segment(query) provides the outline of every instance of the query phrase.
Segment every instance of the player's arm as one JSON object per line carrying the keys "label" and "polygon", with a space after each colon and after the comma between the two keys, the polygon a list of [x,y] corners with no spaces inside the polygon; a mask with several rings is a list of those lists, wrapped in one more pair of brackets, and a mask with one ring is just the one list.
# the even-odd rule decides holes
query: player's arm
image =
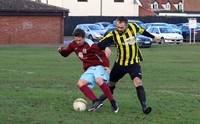
{"label": "player's arm", "polygon": [[67,47],[60,46],[57,51],[64,57],[66,57],[74,51],[70,43]]}
{"label": "player's arm", "polygon": [[98,47],[102,50],[105,50],[106,48],[107,47],[108,47],[113,44],[113,33],[111,32],[109,33],[104,37],[100,40],[99,41],[98,45],[97,43]]}
{"label": "player's arm", "polygon": [[134,30],[135,28],[136,33],[138,33],[147,37],[154,39],[155,41],[159,41],[160,39],[160,38],[153,35],[138,25],[139,24],[134,23],[129,25],[131,26],[130,27]]}

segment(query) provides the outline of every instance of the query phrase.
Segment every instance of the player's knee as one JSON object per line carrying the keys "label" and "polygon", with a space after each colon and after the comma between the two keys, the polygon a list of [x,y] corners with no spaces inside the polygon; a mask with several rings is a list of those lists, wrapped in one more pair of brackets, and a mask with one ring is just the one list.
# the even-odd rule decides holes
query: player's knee
{"label": "player's knee", "polygon": [[135,77],[133,80],[133,82],[136,88],[137,87],[142,85],[142,81],[139,77]]}
{"label": "player's knee", "polygon": [[81,87],[87,84],[87,81],[81,80],[80,79],[77,83],[77,87]]}
{"label": "player's knee", "polygon": [[103,78],[96,78],[96,82],[98,86],[100,86],[104,83]]}

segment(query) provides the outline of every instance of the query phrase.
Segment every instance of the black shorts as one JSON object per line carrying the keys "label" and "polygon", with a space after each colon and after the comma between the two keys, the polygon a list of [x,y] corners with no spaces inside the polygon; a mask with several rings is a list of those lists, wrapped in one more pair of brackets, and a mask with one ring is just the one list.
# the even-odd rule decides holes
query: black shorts
{"label": "black shorts", "polygon": [[136,77],[140,78],[141,79],[142,79],[142,75],[141,68],[140,64],[136,63],[133,64],[128,66],[122,66],[116,63],[115,63],[111,71],[110,76],[110,81],[112,82],[116,82],[121,79],[124,75],[128,73],[130,76],[132,80]]}

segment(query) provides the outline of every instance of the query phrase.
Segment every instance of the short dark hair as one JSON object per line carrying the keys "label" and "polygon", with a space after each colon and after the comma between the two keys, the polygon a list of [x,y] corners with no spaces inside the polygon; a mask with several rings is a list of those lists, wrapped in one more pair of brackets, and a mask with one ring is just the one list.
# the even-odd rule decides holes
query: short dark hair
{"label": "short dark hair", "polygon": [[128,23],[128,19],[127,18],[122,16],[123,17],[119,17],[118,16],[117,21],[121,22],[125,22],[127,24]]}
{"label": "short dark hair", "polygon": [[85,31],[79,28],[77,29],[75,29],[73,33],[73,36],[78,37],[86,38],[85,37]]}

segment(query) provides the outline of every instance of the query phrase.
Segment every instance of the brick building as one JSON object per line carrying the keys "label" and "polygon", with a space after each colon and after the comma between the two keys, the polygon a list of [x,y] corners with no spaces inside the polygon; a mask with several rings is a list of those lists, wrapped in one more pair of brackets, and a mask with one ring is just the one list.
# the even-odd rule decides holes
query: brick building
{"label": "brick building", "polygon": [[187,16],[196,17],[200,17],[200,10],[199,3],[200,5],[200,0],[140,0],[140,5],[139,15],[142,16],[151,16],[155,15],[166,16]]}
{"label": "brick building", "polygon": [[62,42],[64,38],[64,17],[68,16],[68,10],[66,9],[61,8],[31,1],[27,0],[0,0],[0,28],[1,26],[0,35],[0,44],[42,44],[51,43],[49,44]]}
{"label": "brick building", "polygon": [[183,10],[183,4],[184,4],[182,0],[140,0],[141,5],[140,14],[141,12],[140,16],[150,16],[157,15],[157,13],[165,11],[163,12],[182,12]]}
{"label": "brick building", "polygon": [[200,13],[200,9],[199,4],[200,6],[200,0],[184,0],[184,11],[189,12],[196,12]]}

